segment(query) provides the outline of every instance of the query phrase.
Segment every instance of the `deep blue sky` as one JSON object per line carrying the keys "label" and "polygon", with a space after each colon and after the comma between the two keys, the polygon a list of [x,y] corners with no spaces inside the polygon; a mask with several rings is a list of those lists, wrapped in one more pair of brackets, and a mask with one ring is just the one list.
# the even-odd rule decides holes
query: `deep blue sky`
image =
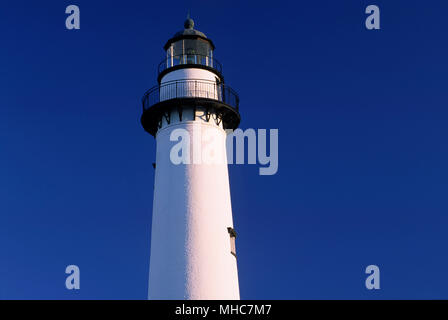
{"label": "deep blue sky", "polygon": [[[168,38],[181,29],[189,8],[197,27],[216,43],[215,57],[221,61],[226,82],[240,93],[241,128],[279,128],[279,172],[273,176],[259,176],[256,165],[231,166],[230,175],[234,220],[238,235],[237,243],[241,297],[245,299],[339,299],[448,298],[447,213],[448,209],[447,92],[448,54],[446,15],[448,11],[447,1],[273,1],[74,1],[8,1],[0,5],[0,299],[146,299],[147,293],[153,184],[154,139],[140,127],[141,95],[156,82],[156,68],[164,53],[162,47]],[[364,288],[365,266],[376,263],[381,269],[381,290],[373,292]],[[365,9],[368,4],[378,4],[381,10],[381,31],[369,31],[364,27]],[[75,264],[81,268],[81,291],[65,290],[65,266]],[[81,30],[65,30],[65,6],[75,4],[81,8]]]}

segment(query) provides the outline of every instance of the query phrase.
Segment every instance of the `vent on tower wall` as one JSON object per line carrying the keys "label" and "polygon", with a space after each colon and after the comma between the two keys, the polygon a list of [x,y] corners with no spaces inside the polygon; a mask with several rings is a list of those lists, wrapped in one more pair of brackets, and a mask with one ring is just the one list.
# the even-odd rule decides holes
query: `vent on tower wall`
{"label": "vent on tower wall", "polygon": [[236,232],[232,227],[228,227],[227,229],[230,236],[230,240],[231,254],[235,256],[236,258],[236,248],[235,244],[236,236]]}

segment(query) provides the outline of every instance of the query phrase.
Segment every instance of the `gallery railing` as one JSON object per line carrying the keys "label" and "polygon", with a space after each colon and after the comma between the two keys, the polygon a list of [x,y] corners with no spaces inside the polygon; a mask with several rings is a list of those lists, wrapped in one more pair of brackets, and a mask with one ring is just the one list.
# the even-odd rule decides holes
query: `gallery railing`
{"label": "gallery railing", "polygon": [[155,86],[146,92],[142,99],[143,109],[144,111],[148,109],[152,106],[163,101],[180,98],[202,98],[214,100],[224,103],[234,109],[238,112],[239,108],[239,98],[237,93],[230,87],[226,85],[212,81],[189,79],[187,80],[177,80],[163,83]]}
{"label": "gallery railing", "polygon": [[209,56],[197,54],[182,54],[184,55],[169,56],[160,62],[158,69],[158,73],[161,74],[165,70],[169,68],[181,65],[187,65],[189,64],[205,66],[214,69],[220,73],[222,73],[222,65],[216,59]]}

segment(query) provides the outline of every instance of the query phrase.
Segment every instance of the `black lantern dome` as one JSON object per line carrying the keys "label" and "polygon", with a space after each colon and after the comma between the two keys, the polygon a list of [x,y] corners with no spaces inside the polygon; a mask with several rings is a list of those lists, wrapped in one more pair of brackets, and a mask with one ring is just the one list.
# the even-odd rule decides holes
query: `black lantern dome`
{"label": "black lantern dome", "polygon": [[184,29],[174,34],[173,39],[183,36],[188,35],[197,36],[207,39],[206,35],[200,31],[194,29],[194,20],[190,18],[187,18],[184,23]]}
{"label": "black lantern dome", "polygon": [[211,47],[213,49],[215,48],[211,40],[207,38],[205,34],[202,32],[195,29],[194,28],[194,20],[190,18],[187,18],[184,23],[184,29],[174,34],[172,38],[168,40],[164,47],[166,51],[172,43],[182,39],[200,39],[208,43]]}

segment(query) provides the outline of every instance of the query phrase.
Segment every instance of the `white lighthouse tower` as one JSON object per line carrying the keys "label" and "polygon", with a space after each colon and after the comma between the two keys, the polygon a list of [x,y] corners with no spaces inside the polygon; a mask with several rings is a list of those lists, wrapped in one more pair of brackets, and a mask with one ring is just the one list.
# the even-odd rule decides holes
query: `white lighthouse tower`
{"label": "white lighthouse tower", "polygon": [[[194,22],[189,17],[184,24],[184,29],[168,40],[164,47],[166,54],[158,69],[158,85],[147,91],[143,98],[143,111],[141,122],[145,130],[156,138],[157,147],[156,158],[149,282],[149,299],[239,299],[239,291],[235,245],[236,234],[233,224],[226,151],[226,129],[235,129],[240,123],[238,95],[224,82],[221,65],[214,57],[214,43],[201,32],[194,29]],[[185,161],[179,163],[172,158],[173,146],[182,140],[192,147],[189,152],[182,150],[181,155]],[[211,156],[212,161],[205,161],[206,156]]]}

